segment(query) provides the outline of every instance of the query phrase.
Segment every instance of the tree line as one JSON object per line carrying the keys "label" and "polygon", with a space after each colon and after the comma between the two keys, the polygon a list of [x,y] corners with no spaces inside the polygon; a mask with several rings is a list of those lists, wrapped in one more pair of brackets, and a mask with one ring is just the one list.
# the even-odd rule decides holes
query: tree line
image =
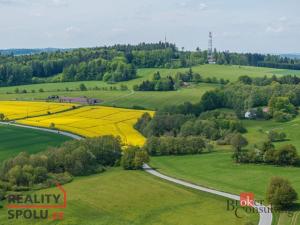
{"label": "tree line", "polygon": [[188,86],[193,83],[198,84],[202,82],[205,83],[212,83],[224,85],[229,83],[229,80],[226,80],[222,78],[218,79],[215,77],[209,78],[211,77],[205,78],[203,78],[200,74],[193,71],[190,67],[189,70],[184,72],[177,72],[174,77],[170,75],[166,76],[167,77],[162,77],[159,71],[155,72],[152,77],[152,80],[146,80],[139,84],[137,84],[133,86],[133,90],[138,91],[172,91],[177,90],[181,87]]}
{"label": "tree line", "polygon": [[92,174],[104,172],[107,168],[120,165],[125,169],[141,169],[144,163],[150,161],[147,152],[138,147],[132,146],[128,146],[122,150],[121,138],[108,135],[95,138],[89,138],[82,140],[76,140],[67,142],[58,147],[51,148],[46,151],[35,154],[29,154],[24,152],[20,153],[16,156],[5,161],[1,164],[0,173],[0,200],[4,199],[7,191],[25,191],[33,189],[47,188],[54,185],[58,182],[62,184],[72,181],[73,176],[84,176]]}
{"label": "tree line", "polygon": [[211,112],[206,112],[200,116],[179,114],[170,114],[162,112],[157,112],[153,118],[147,113],[143,114],[141,118],[140,117],[134,127],[143,134],[148,139],[144,147],[150,155],[172,155],[195,154],[201,153],[204,151],[210,152],[212,149],[211,141],[223,140],[227,136],[237,133],[244,133],[246,130],[242,123],[231,113],[220,111],[215,111]]}
{"label": "tree line", "polygon": [[[53,78],[46,80],[55,82],[62,81],[91,80],[101,80],[115,82],[132,79],[136,78],[136,68],[176,68],[189,67],[207,63],[207,50],[202,51],[198,47],[196,51],[189,51],[179,50],[174,44],[162,42],[157,43],[143,43],[136,45],[118,45],[93,48],[83,48],[77,49],[59,50],[26,55],[0,55],[0,86],[7,86],[24,84],[28,84],[34,82],[41,82],[44,80],[36,78]],[[217,64],[260,66],[266,66],[275,68],[296,69],[300,69],[300,60],[284,58],[272,55],[229,53],[230,52],[219,52],[215,51],[214,54]],[[57,78],[56,75],[62,74],[62,78]]]}

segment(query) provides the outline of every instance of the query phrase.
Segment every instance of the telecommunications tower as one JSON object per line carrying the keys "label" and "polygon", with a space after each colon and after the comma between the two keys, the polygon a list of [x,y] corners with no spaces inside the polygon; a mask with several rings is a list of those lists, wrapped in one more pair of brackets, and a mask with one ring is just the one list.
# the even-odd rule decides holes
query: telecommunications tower
{"label": "telecommunications tower", "polygon": [[208,63],[211,64],[215,64],[215,60],[213,54],[213,37],[212,32],[209,32],[209,36],[208,47]]}

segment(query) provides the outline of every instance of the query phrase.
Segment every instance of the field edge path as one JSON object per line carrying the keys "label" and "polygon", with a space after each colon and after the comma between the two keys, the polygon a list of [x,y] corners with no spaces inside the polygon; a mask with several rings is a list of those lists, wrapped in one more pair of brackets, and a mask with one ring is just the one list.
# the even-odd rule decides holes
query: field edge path
{"label": "field edge path", "polygon": [[[184,181],[168,176],[162,174],[158,172],[152,168],[147,164],[143,164],[143,170],[150,174],[165,180],[184,186],[190,188],[216,195],[235,200],[240,200],[240,197],[237,195],[231,194],[224,192],[208,188],[193,184],[189,182]],[[9,122],[0,122],[0,124],[4,125],[13,126],[31,129],[37,130],[54,133],[72,138],[73,139],[80,140],[84,138],[81,136],[67,132],[63,131],[54,130],[50,129],[31,126],[18,124]],[[264,209],[267,209],[267,207],[263,205],[259,205],[254,207],[259,210],[260,217],[259,224],[257,225],[272,225],[272,213],[263,213]]]}

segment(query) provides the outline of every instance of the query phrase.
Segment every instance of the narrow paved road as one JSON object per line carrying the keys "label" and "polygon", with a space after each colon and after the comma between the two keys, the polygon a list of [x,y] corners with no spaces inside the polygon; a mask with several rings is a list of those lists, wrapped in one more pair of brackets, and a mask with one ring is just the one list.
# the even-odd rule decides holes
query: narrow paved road
{"label": "narrow paved road", "polygon": [[[197,185],[184,181],[167,176],[160,173],[153,169],[148,165],[144,163],[143,169],[148,173],[165,180],[184,186],[190,188],[209,193],[227,198],[240,201],[240,197],[237,195],[235,195],[224,192],[211,189]],[[26,128],[44,131],[58,134],[70,137],[79,140],[83,138],[83,137],[68,132],[60,131],[44,128],[30,126],[13,123],[7,122],[0,122],[0,124]],[[254,207],[260,212],[260,217],[259,224],[257,225],[272,225],[272,213],[265,213],[263,212],[268,212],[268,208],[266,206],[262,205],[259,205]]]}
{"label": "narrow paved road", "polygon": [[[153,169],[148,165],[144,163],[143,169],[147,172],[155,176],[168,181],[184,186],[190,188],[205,192],[220,196],[231,199],[239,201],[240,197],[237,195],[230,194],[228,193],[215,190],[204,187],[197,185],[184,181],[174,178],[170,177],[160,173]],[[253,208],[256,208],[259,213],[260,211],[260,216],[259,225],[271,225],[272,223],[272,213],[263,213],[269,211],[267,207],[263,205],[258,205]]]}
{"label": "narrow paved road", "polygon": [[54,133],[70,137],[70,138],[79,140],[83,138],[84,137],[82,137],[78,135],[67,132],[51,129],[44,128],[31,126],[23,125],[15,123],[9,122],[0,122],[0,124],[5,125],[14,126],[19,127],[32,129],[48,132]]}

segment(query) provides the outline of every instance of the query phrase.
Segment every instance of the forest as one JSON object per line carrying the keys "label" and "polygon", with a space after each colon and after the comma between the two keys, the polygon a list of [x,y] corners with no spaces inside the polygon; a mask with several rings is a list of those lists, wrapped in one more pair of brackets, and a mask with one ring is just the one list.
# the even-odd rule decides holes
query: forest
{"label": "forest", "polygon": [[[197,48],[196,51],[189,51],[179,50],[175,44],[161,42],[148,44],[144,43],[136,45],[119,45],[91,48],[86,48],[50,51],[33,54],[16,55],[10,54],[0,54],[0,86],[9,86],[34,83],[47,82],[81,81],[86,80],[102,80],[108,82],[117,82],[129,80],[136,78],[137,68],[187,68],[196,65],[207,63],[207,51]],[[291,69],[300,69],[300,60],[273,55],[232,53],[228,52],[217,52],[215,49],[214,56],[217,64],[224,65],[241,65]]]}

